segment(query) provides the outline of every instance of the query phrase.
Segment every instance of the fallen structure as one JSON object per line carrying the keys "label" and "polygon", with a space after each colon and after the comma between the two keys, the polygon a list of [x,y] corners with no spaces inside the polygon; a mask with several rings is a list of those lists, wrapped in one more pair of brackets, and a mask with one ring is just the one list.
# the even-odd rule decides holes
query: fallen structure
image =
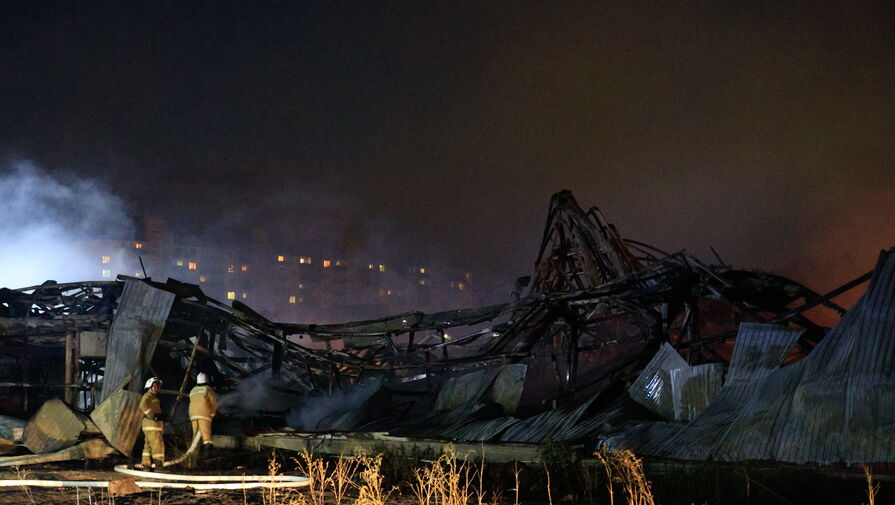
{"label": "fallen structure", "polygon": [[[602,443],[659,457],[686,460],[724,459],[830,463],[845,462],[893,462],[891,425],[895,407],[888,394],[893,351],[886,338],[895,328],[892,298],[895,293],[895,253],[883,252],[867,295],[848,313],[831,299],[869,280],[869,273],[825,295],[778,275],[705,263],[685,252],[666,253],[646,244],[624,239],[595,207],[584,211],[566,191],[553,196],[540,249],[532,276],[518,280],[512,303],[429,314],[411,312],[373,320],[327,325],[272,322],[236,300],[229,306],[206,296],[197,285],[123,277],[114,282],[52,283],[0,292],[0,371],[4,373],[2,413],[27,417],[54,395],[65,399],[72,416],[59,429],[66,436],[34,438],[26,445],[35,452],[51,452],[100,435],[116,451],[129,454],[139,432],[138,390],[149,375],[165,379],[163,402],[175,423],[195,373],[205,372],[222,395],[222,415],[215,432],[239,435],[251,430],[280,430],[284,426],[308,432],[389,433],[383,440],[427,440],[516,445],[563,439],[595,447]],[[831,332],[805,314],[820,306],[844,317]],[[310,436],[271,435],[253,445],[301,447]],[[24,428],[25,433],[43,433],[39,414]]]}

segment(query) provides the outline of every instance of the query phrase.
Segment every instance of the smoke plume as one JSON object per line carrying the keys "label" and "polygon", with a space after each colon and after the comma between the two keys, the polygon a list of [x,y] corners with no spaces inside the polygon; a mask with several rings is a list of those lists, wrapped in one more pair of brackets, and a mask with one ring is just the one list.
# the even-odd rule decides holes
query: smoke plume
{"label": "smoke plume", "polygon": [[[122,201],[93,180],[75,177],[54,176],[29,161],[17,161],[0,170],[0,192],[4,219],[0,220],[0,286],[16,288],[39,284],[48,279],[64,282],[97,279],[102,275],[101,258],[88,241],[93,239],[129,237],[132,227]],[[124,256],[107,246],[102,253],[114,258]],[[117,272],[112,272],[111,265],[107,277],[113,277]]]}

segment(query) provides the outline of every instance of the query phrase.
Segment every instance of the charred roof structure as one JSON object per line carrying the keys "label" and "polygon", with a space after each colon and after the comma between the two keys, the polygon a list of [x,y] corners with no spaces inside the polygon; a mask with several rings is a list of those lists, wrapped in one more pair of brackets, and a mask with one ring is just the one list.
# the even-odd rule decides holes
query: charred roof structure
{"label": "charred roof structure", "polygon": [[[123,277],[116,281],[42,285],[0,292],[0,406],[2,413],[25,418],[52,396],[63,396],[85,432],[99,433],[122,453],[132,447],[140,419],[132,415],[135,396],[148,375],[164,377],[167,407],[175,415],[196,372],[206,372],[225,397],[251,393],[251,400],[229,402],[225,429],[234,432],[287,425],[307,431],[387,432],[395,436],[501,443],[564,439],[633,449],[645,454],[681,460],[769,460],[799,462],[892,462],[895,458],[891,421],[895,416],[891,373],[895,349],[890,343],[895,327],[895,253],[883,252],[866,296],[848,312],[831,299],[869,280],[869,273],[825,295],[778,275],[703,262],[684,251],[669,253],[623,237],[596,207],[583,210],[567,190],[553,195],[542,241],[531,276],[518,280],[512,303],[427,314],[411,312],[373,320],[324,325],[272,322],[237,300],[229,306],[206,296],[197,285]],[[805,312],[820,306],[844,316],[832,331],[813,321]]]}

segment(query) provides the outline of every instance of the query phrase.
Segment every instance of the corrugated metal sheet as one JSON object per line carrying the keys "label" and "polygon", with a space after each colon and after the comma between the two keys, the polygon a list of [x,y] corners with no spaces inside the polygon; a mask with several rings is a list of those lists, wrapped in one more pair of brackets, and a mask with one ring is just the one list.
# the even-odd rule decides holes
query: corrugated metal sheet
{"label": "corrugated metal sheet", "polygon": [[638,403],[667,419],[674,419],[674,413],[673,396],[671,386],[670,372],[674,369],[690,367],[687,363],[670,344],[664,342],[660,348],[628,390],[629,395]]}
{"label": "corrugated metal sheet", "polygon": [[703,460],[709,458],[727,430],[752,396],[774,369],[778,368],[802,332],[783,326],[747,323],[740,325],[731,361],[730,372],[720,392],[702,413],[671,437],[648,437],[642,443],[642,452],[653,455],[689,460]]}
{"label": "corrugated metal sheet", "polygon": [[500,438],[501,442],[528,442],[535,443],[550,439],[559,440],[567,438],[567,434],[578,421],[597,397],[593,396],[582,404],[576,407],[566,407],[550,410],[523,420],[508,427]]}
{"label": "corrugated metal sheet", "polygon": [[643,452],[680,459],[767,460],[796,463],[871,463],[895,461],[895,252],[882,253],[867,292],[807,357],[798,363],[775,370],[799,335],[795,330],[744,324],[737,339],[730,375],[718,397],[705,412],[674,436],[645,448]]}
{"label": "corrugated metal sheet", "polygon": [[51,453],[71,446],[77,443],[79,437],[85,426],[83,415],[75,413],[61,400],[54,398],[45,402],[25,426],[23,434],[23,444],[34,453]]}
{"label": "corrugated metal sheet", "polygon": [[139,405],[142,395],[137,393],[119,389],[100,404],[91,414],[91,418],[103,435],[113,446],[124,454],[130,455],[140,429],[142,414],[139,409]]}
{"label": "corrugated metal sheet", "polygon": [[709,406],[718,394],[722,386],[723,374],[723,365],[719,363],[712,363],[671,370],[670,374],[673,400],[674,420],[681,421],[690,421],[694,419]]}
{"label": "corrugated metal sheet", "polygon": [[133,386],[127,389],[135,391],[140,389],[144,380],[143,373],[148,366],[162,332],[175,297],[173,293],[154,288],[141,281],[127,280],[110,330],[105,372],[102,389],[98,401],[102,402],[126,381]]}

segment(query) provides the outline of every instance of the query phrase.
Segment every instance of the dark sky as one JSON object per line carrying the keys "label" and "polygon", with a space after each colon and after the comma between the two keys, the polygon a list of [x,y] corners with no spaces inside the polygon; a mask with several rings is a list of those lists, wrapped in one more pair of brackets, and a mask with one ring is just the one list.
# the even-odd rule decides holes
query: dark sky
{"label": "dark sky", "polygon": [[326,249],[352,240],[373,251],[391,249],[460,264],[508,281],[527,272],[536,254],[550,194],[566,187],[585,205],[597,204],[625,235],[671,250],[685,248],[708,259],[710,244],[730,263],[785,272],[824,290],[870,269],[879,249],[895,245],[895,19],[891,5],[856,2],[716,2],[540,2],[149,2],[98,4],[7,2],[0,9],[0,153],[8,159],[31,159],[51,171],[101,179],[139,214],[165,215],[183,234],[228,241],[247,224],[265,223],[281,241]]}

